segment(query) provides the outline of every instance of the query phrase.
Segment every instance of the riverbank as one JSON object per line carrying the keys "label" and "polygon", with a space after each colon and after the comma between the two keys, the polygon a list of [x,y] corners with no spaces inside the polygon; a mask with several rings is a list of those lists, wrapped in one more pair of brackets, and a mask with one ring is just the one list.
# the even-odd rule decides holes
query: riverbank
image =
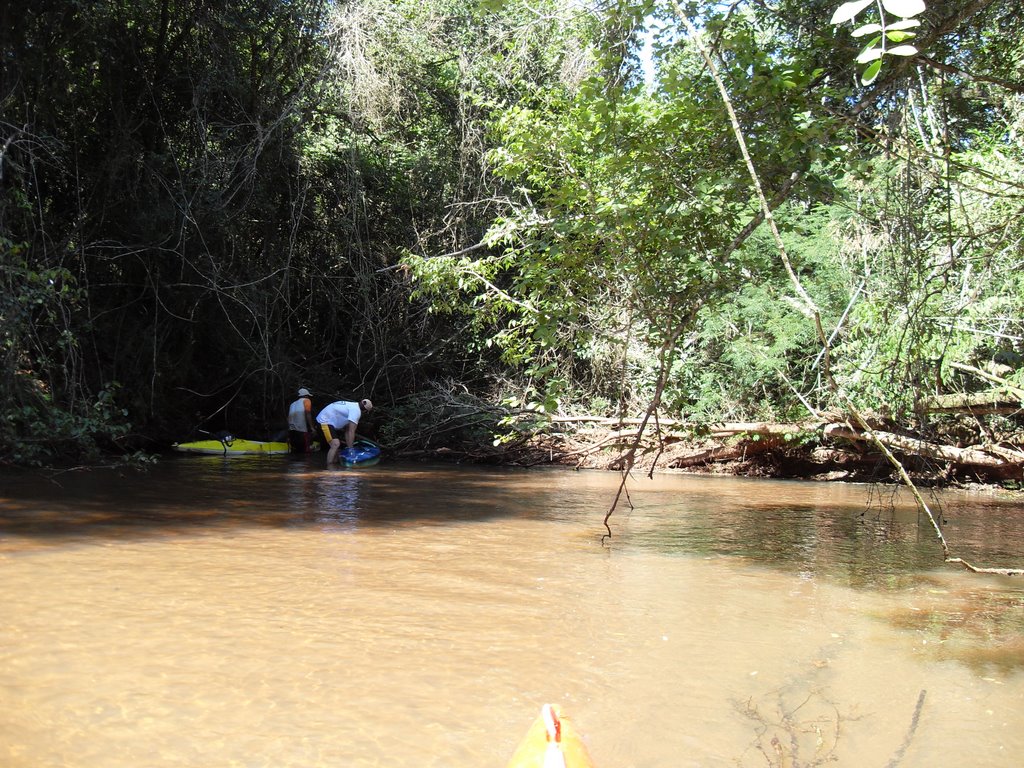
{"label": "riverbank", "polygon": [[[830,438],[826,430],[795,424],[726,425],[700,434],[646,434],[638,441],[636,431],[608,427],[540,433],[495,446],[491,443],[469,444],[396,452],[395,457],[529,467],[546,465],[617,471],[630,464],[636,472],[706,474],[820,481],[899,483],[901,477],[882,451],[863,440],[848,439],[845,435]],[[915,484],[925,487],[989,486],[1015,491],[1023,489],[1021,464],[1000,460],[978,465],[943,457],[931,443],[917,439],[918,451],[903,450],[895,454]],[[967,455],[962,448],[958,456]]]}

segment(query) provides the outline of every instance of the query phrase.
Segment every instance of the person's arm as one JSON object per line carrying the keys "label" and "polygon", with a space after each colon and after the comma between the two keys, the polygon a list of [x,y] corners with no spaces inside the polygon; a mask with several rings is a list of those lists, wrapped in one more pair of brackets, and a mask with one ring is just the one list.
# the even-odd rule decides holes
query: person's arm
{"label": "person's arm", "polygon": [[346,442],[347,448],[352,448],[354,443],[355,436],[357,424],[354,422],[350,421],[346,428]]}
{"label": "person's arm", "polygon": [[305,399],[304,406],[306,422],[310,433],[316,433],[316,426],[312,417],[311,404],[310,400]]}

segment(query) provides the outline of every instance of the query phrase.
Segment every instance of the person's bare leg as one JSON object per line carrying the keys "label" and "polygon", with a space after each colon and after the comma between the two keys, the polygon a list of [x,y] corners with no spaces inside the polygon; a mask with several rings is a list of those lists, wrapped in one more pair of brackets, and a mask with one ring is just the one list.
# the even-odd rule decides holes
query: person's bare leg
{"label": "person's bare leg", "polygon": [[335,438],[330,441],[330,442],[326,460],[326,466],[331,466],[336,460],[339,448],[341,443],[339,439]]}

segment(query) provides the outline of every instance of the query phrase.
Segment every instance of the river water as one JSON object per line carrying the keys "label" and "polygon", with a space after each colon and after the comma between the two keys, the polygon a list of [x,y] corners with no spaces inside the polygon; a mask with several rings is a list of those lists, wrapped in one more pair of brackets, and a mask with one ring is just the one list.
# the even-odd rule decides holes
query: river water
{"label": "river water", "polygon": [[[598,767],[756,766],[1019,767],[1024,759],[1024,581],[972,574],[943,565],[935,536],[904,498],[858,486],[675,475],[632,479],[605,543],[601,521],[620,480],[615,473],[385,464],[358,470],[322,470],[319,459],[171,457],[145,473],[77,472],[51,476],[0,476],[0,764],[3,768],[142,766],[502,766],[544,702],[558,703],[582,732]],[[956,492],[936,499],[953,552],[986,567],[1024,563],[1024,506],[990,496]]]}

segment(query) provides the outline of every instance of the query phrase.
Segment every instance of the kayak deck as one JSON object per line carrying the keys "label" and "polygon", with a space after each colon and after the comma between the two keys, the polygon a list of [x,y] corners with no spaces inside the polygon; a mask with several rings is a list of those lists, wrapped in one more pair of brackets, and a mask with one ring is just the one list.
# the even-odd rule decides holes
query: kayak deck
{"label": "kayak deck", "polygon": [[179,452],[196,454],[233,456],[244,455],[277,455],[289,453],[289,445],[285,442],[269,441],[256,441],[239,438],[225,438],[224,440],[212,439],[173,444],[172,449]]}
{"label": "kayak deck", "polygon": [[556,705],[545,704],[541,712],[519,744],[506,768],[594,768],[594,764],[580,735]]}

